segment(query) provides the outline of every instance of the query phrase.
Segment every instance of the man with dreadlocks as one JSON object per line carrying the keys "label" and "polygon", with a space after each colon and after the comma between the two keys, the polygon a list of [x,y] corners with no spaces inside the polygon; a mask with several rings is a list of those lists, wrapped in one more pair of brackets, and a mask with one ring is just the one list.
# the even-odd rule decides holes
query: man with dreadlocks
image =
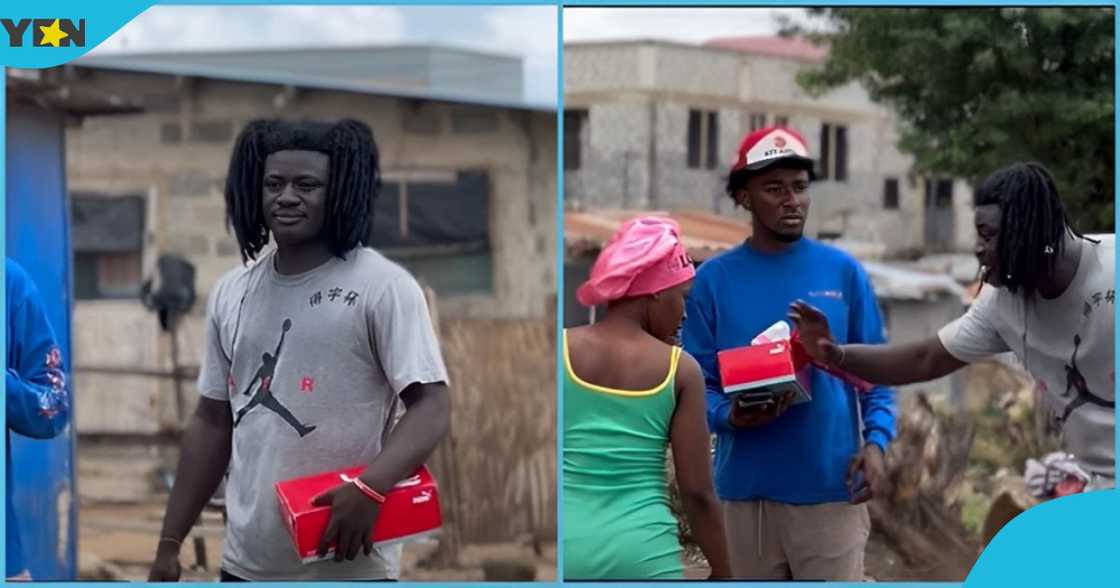
{"label": "man with dreadlocks", "polygon": [[801,327],[803,342],[810,356],[876,383],[898,385],[931,380],[954,372],[967,364],[1011,351],[1036,381],[1047,413],[1061,432],[1064,448],[1088,480],[1088,488],[1114,487],[1115,473],[1114,440],[1115,417],[1114,344],[1114,235],[1095,240],[1083,236],[1071,226],[1050,173],[1038,163],[1018,163],[996,171],[983,182],[976,194],[976,254],[980,263],[983,289],[966,314],[922,342],[890,345],[836,345],[820,312],[800,300],[791,306],[790,317]]}
{"label": "man with dreadlocks", "polygon": [[[206,349],[199,379],[201,398],[187,430],[150,581],[178,580],[180,545],[229,467],[226,494],[228,521],[221,567],[221,580],[301,581],[397,579],[400,547],[373,548],[369,538],[380,504],[369,496],[383,495],[417,468],[446,434],[449,424],[448,378],[421,289],[409,273],[365,245],[380,180],[377,148],[368,126],[348,119],[333,124],[266,120],[251,122],[241,133],[233,150],[225,191],[228,221],[236,236],[245,264],[219,279],[209,299]],[[336,540],[334,562],[303,565],[287,535],[273,489],[275,482],[367,463],[364,474],[317,499],[319,505],[331,507],[331,518],[320,546],[320,556]],[[408,409],[394,427],[399,402]]]}

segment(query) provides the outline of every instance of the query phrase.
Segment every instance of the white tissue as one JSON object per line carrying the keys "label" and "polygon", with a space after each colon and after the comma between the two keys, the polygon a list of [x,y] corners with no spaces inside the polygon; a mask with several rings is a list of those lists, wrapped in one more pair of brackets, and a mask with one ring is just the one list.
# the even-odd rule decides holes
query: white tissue
{"label": "white tissue", "polygon": [[751,345],[756,345],[779,341],[788,341],[791,336],[789,325],[784,321],[778,321],[765,330],[765,331],[757,336],[751,341]]}

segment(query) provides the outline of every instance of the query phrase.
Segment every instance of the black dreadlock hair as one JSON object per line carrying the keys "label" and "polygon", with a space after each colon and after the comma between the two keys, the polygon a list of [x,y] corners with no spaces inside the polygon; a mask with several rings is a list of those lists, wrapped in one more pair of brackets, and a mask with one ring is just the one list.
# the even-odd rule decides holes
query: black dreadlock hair
{"label": "black dreadlock hair", "polygon": [[1037,291],[1039,283],[1053,271],[1064,246],[1064,237],[1067,232],[1079,238],[1086,238],[1071,226],[1052,176],[1040,163],[1014,163],[998,170],[987,177],[976,192],[976,206],[993,205],[1000,206],[1000,227],[997,254],[1005,285],[1012,294],[1021,289],[1024,297],[1029,298]]}
{"label": "black dreadlock hair", "polygon": [[227,222],[236,235],[243,261],[254,259],[271,238],[262,212],[262,199],[264,164],[268,155],[283,150],[305,150],[321,152],[329,156],[329,173],[324,226],[323,230],[327,246],[335,256],[344,257],[353,247],[367,244],[374,205],[381,188],[378,150],[371,130],[366,124],[348,118],[334,123],[261,119],[248,123],[237,138],[231,157],[225,190]]}
{"label": "black dreadlock hair", "polygon": [[751,170],[743,169],[732,171],[728,176],[725,190],[728,196],[738,205],[736,196],[737,192],[746,186],[748,181],[752,174]]}

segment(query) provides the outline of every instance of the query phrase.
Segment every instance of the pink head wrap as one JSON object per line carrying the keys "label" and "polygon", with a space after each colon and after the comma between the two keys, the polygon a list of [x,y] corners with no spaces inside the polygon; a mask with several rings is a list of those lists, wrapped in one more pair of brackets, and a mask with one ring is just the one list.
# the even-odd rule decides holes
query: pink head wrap
{"label": "pink head wrap", "polygon": [[695,270],[680,240],[680,227],[676,221],[665,217],[646,216],[629,220],[612,236],[592,267],[589,279],[577,290],[577,298],[581,304],[589,307],[624,298],[656,293],[676,286],[694,277]]}

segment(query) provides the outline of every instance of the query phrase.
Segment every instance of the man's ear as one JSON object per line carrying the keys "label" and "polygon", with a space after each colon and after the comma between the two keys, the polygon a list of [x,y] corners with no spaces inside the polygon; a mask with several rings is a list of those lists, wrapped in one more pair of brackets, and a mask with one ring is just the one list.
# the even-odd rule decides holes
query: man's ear
{"label": "man's ear", "polygon": [[750,200],[748,192],[745,188],[741,188],[735,191],[735,198],[736,202],[746,210],[751,212]]}

